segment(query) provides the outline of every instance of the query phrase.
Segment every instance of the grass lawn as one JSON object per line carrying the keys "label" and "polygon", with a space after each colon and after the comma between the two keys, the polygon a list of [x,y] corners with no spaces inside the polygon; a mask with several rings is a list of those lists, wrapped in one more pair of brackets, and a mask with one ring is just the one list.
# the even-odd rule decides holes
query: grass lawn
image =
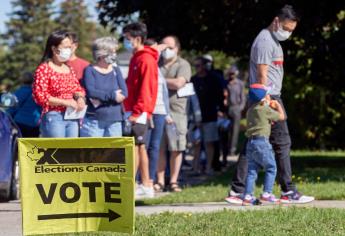
{"label": "grass lawn", "polygon": [[[297,186],[299,191],[305,194],[314,196],[319,200],[345,200],[345,152],[321,152],[299,151],[292,153],[292,163],[293,179]],[[233,173],[234,167],[232,167],[224,174],[215,177],[206,182],[201,185],[190,187],[185,189],[180,193],[169,194],[169,195],[159,198],[137,201],[138,205],[166,204],[177,203],[204,202],[223,201],[227,194],[229,186],[229,182]],[[263,173],[260,173],[256,189],[256,195],[260,194],[262,188],[263,178]],[[274,188],[274,192],[278,197],[280,194],[280,187],[276,184]]]}
{"label": "grass lawn", "polygon": [[[326,209],[294,207],[285,207],[281,206],[273,209],[268,209],[241,211],[226,210],[210,213],[176,213],[168,212],[147,216],[137,215],[135,227],[136,231],[134,235],[187,235],[195,235],[199,236],[206,235],[263,235],[267,236],[274,235],[345,235],[345,210],[337,209]],[[325,153],[307,152],[294,152],[292,156],[293,178],[301,192],[314,196],[318,199],[324,199],[345,200],[345,195],[345,152],[329,152]],[[200,185],[187,188],[180,193],[171,194],[160,198],[137,201],[137,205],[142,204],[146,205],[197,202],[223,201],[227,193],[229,183],[234,167],[224,174],[219,175]],[[97,233],[61,234],[67,236],[84,235],[88,236],[98,236],[127,235],[107,232]],[[262,187],[263,173],[260,173],[256,193],[259,194]],[[279,186],[275,184],[275,193],[279,196]]]}
{"label": "grass lawn", "polygon": [[[345,235],[345,211],[337,209],[296,208],[282,208],[266,210],[235,211],[225,210],[220,212],[191,214],[187,213],[165,213],[148,216],[136,216],[136,231],[134,235],[141,235],[145,236],[150,235],[160,236],[187,235],[204,236],[229,235],[263,235],[267,236],[274,235],[291,235],[295,236],[300,235]],[[63,235],[85,235],[89,236],[98,235],[106,236],[117,235],[127,235],[123,234],[107,233],[66,234]]]}

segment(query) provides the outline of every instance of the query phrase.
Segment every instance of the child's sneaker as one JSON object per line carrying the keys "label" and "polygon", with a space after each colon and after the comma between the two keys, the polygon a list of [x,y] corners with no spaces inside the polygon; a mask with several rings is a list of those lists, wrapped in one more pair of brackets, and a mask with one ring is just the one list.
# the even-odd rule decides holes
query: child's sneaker
{"label": "child's sneaker", "polygon": [[242,198],[242,194],[234,192],[232,189],[229,193],[228,197],[225,198],[225,201],[231,204],[238,205],[242,205],[243,201]]}
{"label": "child's sneaker", "polygon": [[143,198],[153,198],[154,196],[154,191],[153,187],[146,187],[142,184],[138,186],[135,192],[135,197],[136,199]]}
{"label": "child's sneaker", "polygon": [[262,204],[259,199],[256,198],[250,195],[246,195],[243,200],[242,205],[245,206],[261,205]]}
{"label": "child's sneaker", "polygon": [[276,196],[270,193],[264,192],[266,193],[261,194],[260,197],[260,201],[264,204],[279,204],[280,202],[280,200],[275,197]]}
{"label": "child's sneaker", "polygon": [[307,196],[303,195],[296,190],[294,191],[282,192],[282,194],[280,200],[281,203],[288,204],[294,203],[297,204],[302,204],[311,202],[315,200],[315,198],[311,196]]}

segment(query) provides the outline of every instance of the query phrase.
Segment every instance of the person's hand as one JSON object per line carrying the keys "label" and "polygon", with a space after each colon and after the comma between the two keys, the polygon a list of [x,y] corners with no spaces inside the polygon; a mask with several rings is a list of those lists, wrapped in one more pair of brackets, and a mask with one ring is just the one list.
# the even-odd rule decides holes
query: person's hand
{"label": "person's hand", "polygon": [[135,124],[138,118],[131,115],[131,116],[128,117],[128,119],[131,123]]}
{"label": "person's hand", "polygon": [[65,100],[65,106],[67,107],[71,107],[75,110],[79,109],[78,108],[78,103],[73,99],[69,99]]}
{"label": "person's hand", "polygon": [[170,118],[172,117],[168,115],[166,118],[166,123],[168,124],[172,124],[174,122],[172,118]]}
{"label": "person's hand", "polygon": [[220,111],[217,112],[218,117],[222,118],[223,116],[224,118],[224,113]]}
{"label": "person's hand", "polygon": [[269,104],[269,105],[272,109],[277,110],[278,109],[278,105],[279,106],[281,105],[275,100],[271,100]]}
{"label": "person's hand", "polygon": [[82,111],[85,107],[86,106],[85,102],[84,97],[79,97],[77,101],[77,106],[78,104],[77,111]]}
{"label": "person's hand", "polygon": [[165,50],[168,46],[167,44],[158,44],[150,46],[155,49],[161,53],[161,52]]}
{"label": "person's hand", "polygon": [[115,99],[117,103],[120,103],[124,101],[125,97],[122,93],[122,90],[118,89],[120,90],[116,90],[116,95]]}

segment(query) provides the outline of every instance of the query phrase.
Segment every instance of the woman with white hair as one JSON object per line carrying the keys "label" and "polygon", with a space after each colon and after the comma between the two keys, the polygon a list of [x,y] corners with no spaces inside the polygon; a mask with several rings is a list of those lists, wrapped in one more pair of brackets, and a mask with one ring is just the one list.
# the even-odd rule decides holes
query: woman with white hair
{"label": "woman with white hair", "polygon": [[116,51],[118,48],[118,41],[112,37],[104,37],[95,40],[92,46],[93,57],[96,62],[85,69],[82,83],[84,86],[86,91],[88,108],[80,132],[80,137],[118,137],[122,136],[122,126],[123,116],[122,103],[127,96],[127,88],[120,70],[116,65]]}

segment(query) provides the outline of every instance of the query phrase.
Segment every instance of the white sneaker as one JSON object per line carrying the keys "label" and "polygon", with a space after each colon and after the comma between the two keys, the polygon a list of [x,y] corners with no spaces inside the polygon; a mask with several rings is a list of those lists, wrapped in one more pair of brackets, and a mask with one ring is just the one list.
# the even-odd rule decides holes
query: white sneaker
{"label": "white sneaker", "polygon": [[242,205],[243,201],[242,196],[242,194],[234,192],[235,191],[231,190],[228,197],[225,198],[225,201],[231,204],[238,205]]}
{"label": "white sneaker", "polygon": [[135,192],[135,197],[138,198],[153,198],[154,196],[154,188],[152,187],[147,187],[141,184],[141,185],[138,186]]}
{"label": "white sneaker", "polygon": [[303,195],[297,191],[289,191],[284,193],[282,193],[280,200],[281,203],[288,204],[303,204],[311,202],[315,200],[316,199],[312,196],[309,196]]}

